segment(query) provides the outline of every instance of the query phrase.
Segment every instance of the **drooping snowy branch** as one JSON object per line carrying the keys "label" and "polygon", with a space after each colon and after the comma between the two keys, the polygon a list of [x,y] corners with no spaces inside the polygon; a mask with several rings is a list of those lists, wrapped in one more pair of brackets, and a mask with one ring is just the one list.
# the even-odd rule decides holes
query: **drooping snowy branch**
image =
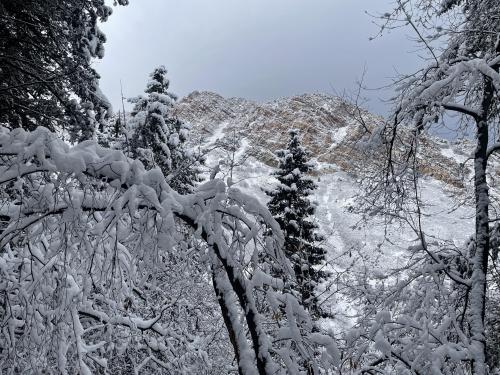
{"label": "drooping snowy branch", "polygon": [[[198,345],[184,322],[171,325],[171,319],[182,319],[183,314],[173,313],[183,306],[187,314],[198,308],[186,302],[185,290],[173,288],[172,295],[162,294],[167,299],[153,303],[150,299],[176,274],[155,272],[171,265],[182,268],[181,257],[186,237],[179,236],[178,221],[188,226],[205,244],[208,254],[197,257],[217,273],[218,287],[228,301],[238,301],[237,306],[227,306],[237,339],[240,372],[266,374],[305,368],[316,373],[336,365],[339,359],[332,339],[315,332],[310,318],[293,295],[286,292],[286,285],[294,282],[293,272],[281,249],[283,239],[278,225],[267,210],[253,198],[219,180],[213,180],[201,185],[194,194],[180,195],[169,187],[160,169],[146,171],[141,163],[127,158],[121,152],[106,149],[90,141],[71,147],[43,127],[31,132],[1,128],[0,133],[0,214],[9,218],[7,226],[0,229],[0,271],[5,281],[1,284],[6,331],[0,336],[2,346],[14,349],[5,352],[4,362],[16,366],[18,353],[32,353],[31,340],[39,345],[53,335],[60,337],[58,349],[52,346],[38,346],[33,355],[44,353],[47,367],[56,362],[63,373],[78,365],[82,373],[95,367],[106,367],[110,351],[117,350],[111,338],[97,339],[105,331],[123,337],[123,329],[141,333],[130,359],[134,368],[152,365],[166,368],[192,366],[201,354],[201,346],[187,358],[181,352]],[[281,267],[283,280],[269,275],[270,265],[266,259],[272,260],[272,268]],[[179,260],[167,262],[172,257]]]}

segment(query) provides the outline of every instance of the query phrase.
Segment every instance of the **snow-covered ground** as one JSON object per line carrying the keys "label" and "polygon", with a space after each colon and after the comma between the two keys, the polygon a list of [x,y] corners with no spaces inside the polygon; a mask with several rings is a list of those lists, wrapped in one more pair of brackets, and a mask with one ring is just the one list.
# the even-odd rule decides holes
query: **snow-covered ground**
{"label": "snow-covered ground", "polygon": [[[315,178],[318,187],[312,198],[317,205],[316,218],[320,232],[325,238],[324,246],[327,250],[329,266],[333,276],[348,268],[360,270],[364,269],[373,274],[383,274],[396,267],[404,265],[408,258],[408,248],[416,243],[417,236],[410,226],[400,221],[386,222],[382,216],[370,216],[367,220],[357,211],[357,196],[360,192],[360,187],[355,177],[341,170],[337,166],[318,163],[319,168],[324,172]],[[461,204],[459,198],[442,182],[428,177],[421,181],[421,197],[423,213],[422,227],[430,244],[445,241],[460,248],[474,231],[473,207]],[[277,181],[272,174],[275,169],[252,157],[245,157],[245,152],[249,147],[249,142],[243,138],[233,160],[243,160],[242,164],[233,168],[232,184],[266,204],[268,200],[265,190],[271,190]],[[351,308],[339,294],[326,291],[324,295],[329,297],[324,306],[337,317],[334,327],[349,322],[342,318],[351,314]],[[221,170],[216,176],[227,178],[230,174],[227,161],[229,153],[219,147],[207,154],[206,165],[210,170],[220,163]],[[222,123],[206,141],[205,145],[211,149],[223,136],[225,123]],[[461,154],[455,152],[449,146],[442,149],[443,154],[463,162]],[[342,137],[342,127],[338,136]]]}
{"label": "snow-covered ground", "polygon": [[[337,333],[343,332],[354,323],[358,308],[345,292],[345,283],[358,275],[368,275],[371,280],[390,274],[393,269],[404,267],[411,258],[411,247],[418,245],[418,236],[408,223],[400,219],[389,221],[387,216],[363,214],[359,207],[358,197],[362,192],[354,167],[350,168],[349,159],[354,156],[344,144],[351,142],[357,125],[346,113],[337,98],[318,95],[305,95],[294,98],[286,98],[263,104],[227,99],[208,93],[198,93],[182,104],[184,120],[192,122],[194,132],[207,150],[211,150],[206,159],[206,179],[218,164],[220,170],[216,176],[228,181],[266,205],[269,198],[264,191],[272,190],[278,181],[273,177],[272,151],[283,146],[287,140],[287,128],[298,128],[303,135],[304,146],[312,152],[317,173],[313,176],[318,186],[311,199],[317,204],[315,219],[325,240],[322,244],[327,251],[328,269],[332,276],[319,287],[323,308],[335,318],[322,321],[322,325]],[[429,137],[422,151],[431,162],[425,166],[427,173],[420,179],[421,223],[428,245],[462,248],[474,231],[474,211],[469,198],[470,186],[462,187],[459,182],[471,183],[470,145],[465,142],[457,144]],[[380,119],[365,113],[367,123],[377,124]],[[236,144],[237,148],[234,153],[228,149]],[[357,159],[358,167],[365,161]],[[492,188],[492,197],[497,193]]]}

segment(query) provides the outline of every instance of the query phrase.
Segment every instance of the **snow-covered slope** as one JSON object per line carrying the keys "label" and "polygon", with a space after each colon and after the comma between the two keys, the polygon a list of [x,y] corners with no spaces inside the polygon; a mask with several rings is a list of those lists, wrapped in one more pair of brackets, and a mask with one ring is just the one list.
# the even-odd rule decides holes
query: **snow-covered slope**
{"label": "snow-covered slope", "polygon": [[[300,128],[303,135],[305,146],[312,152],[319,169],[316,179],[319,186],[314,196],[317,205],[317,218],[321,231],[326,237],[331,269],[335,275],[354,264],[356,268],[382,272],[404,262],[408,247],[415,244],[416,236],[407,225],[397,220],[388,224],[386,218],[374,217],[367,221],[353,209],[359,186],[353,164],[367,162],[356,155],[351,143],[360,133],[360,124],[352,119],[349,105],[338,98],[320,94],[310,94],[263,103],[234,98],[226,99],[214,93],[195,92],[178,103],[178,114],[185,121],[191,123],[195,135],[204,148],[210,151],[207,157],[207,166],[213,167],[219,163],[221,170],[217,175],[229,177],[231,173],[229,165],[233,164],[232,181],[242,189],[256,196],[264,203],[268,200],[263,190],[272,188],[276,181],[272,176],[274,165],[273,151],[284,146],[287,140],[287,129]],[[425,154],[429,161],[422,187],[422,200],[424,204],[424,228],[430,241],[437,242],[445,241],[461,247],[473,231],[473,208],[469,205],[460,205],[463,188],[458,174],[466,155],[463,147],[456,147],[447,142],[428,138],[424,145]],[[374,128],[382,122],[382,118],[363,112],[365,122]],[[333,311],[347,313],[344,305],[332,299],[328,302]]]}

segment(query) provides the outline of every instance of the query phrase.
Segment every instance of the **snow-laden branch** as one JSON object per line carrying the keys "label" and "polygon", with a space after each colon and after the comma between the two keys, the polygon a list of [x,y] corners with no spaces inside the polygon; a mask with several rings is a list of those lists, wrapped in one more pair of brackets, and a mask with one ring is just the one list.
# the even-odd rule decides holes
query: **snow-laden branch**
{"label": "snow-laden branch", "polygon": [[[213,180],[201,185],[195,193],[182,196],[171,189],[158,169],[146,171],[141,163],[127,158],[120,152],[107,149],[89,141],[70,147],[45,128],[39,128],[32,132],[0,128],[0,214],[10,218],[8,225],[0,230],[0,241],[3,251],[0,258],[0,271],[8,281],[9,303],[17,307],[6,319],[24,327],[22,331],[11,331],[9,345],[15,345],[13,339],[19,336],[18,345],[29,342],[32,323],[22,316],[22,312],[48,308],[45,301],[59,287],[73,290],[70,299],[80,313],[69,316],[81,371],[95,358],[84,351],[86,336],[77,324],[86,316],[105,325],[114,324],[125,328],[151,332],[166,339],[173,334],[163,328],[165,317],[162,310],[153,318],[140,318],[140,311],[117,315],[114,306],[128,306],[136,285],[148,280],[149,270],[155,264],[145,262],[152,257],[150,246],[170,252],[179,244],[178,220],[191,228],[208,246],[217,262],[209,266],[223,270],[224,276],[217,279],[229,283],[219,287],[226,293],[234,294],[238,308],[230,307],[231,314],[242,314],[244,322],[236,331],[249,333],[250,344],[235,340],[241,351],[240,371],[245,374],[266,374],[286,371],[291,373],[307,364],[308,370],[318,374],[321,369],[332,368],[339,363],[339,355],[331,338],[314,332],[314,327],[307,313],[292,295],[285,291],[286,284],[294,282],[293,272],[281,249],[283,239],[279,227],[265,207],[253,198],[219,180]],[[59,273],[71,272],[77,287],[59,283]],[[65,331],[66,312],[60,311],[56,330]],[[68,343],[58,353],[60,366],[66,366],[65,352],[71,351]],[[148,348],[158,347],[152,338],[145,341]],[[283,279],[268,274],[271,269],[279,271]],[[108,288],[118,294],[114,296],[104,293],[102,288]],[[20,298],[27,291],[37,298]],[[165,362],[154,356],[153,363]],[[253,355],[248,355],[248,347],[252,347]],[[52,285],[49,289],[42,289],[45,284]]]}
{"label": "snow-laden branch", "polygon": [[[483,79],[488,79],[496,92],[500,92],[500,74],[498,70],[498,63],[500,56],[496,55],[483,58],[469,58],[462,56],[451,59],[445,59],[439,64],[432,63],[427,68],[422,70],[422,74],[418,77],[414,77],[403,80],[399,85],[402,99],[398,106],[400,117],[399,121],[408,120],[418,122],[420,127],[435,121],[435,115],[422,116],[422,110],[432,113],[432,109],[441,108],[470,116],[477,121],[482,117],[482,109],[479,102],[472,98],[477,94],[473,90],[482,85]],[[456,102],[465,99],[464,103]]]}

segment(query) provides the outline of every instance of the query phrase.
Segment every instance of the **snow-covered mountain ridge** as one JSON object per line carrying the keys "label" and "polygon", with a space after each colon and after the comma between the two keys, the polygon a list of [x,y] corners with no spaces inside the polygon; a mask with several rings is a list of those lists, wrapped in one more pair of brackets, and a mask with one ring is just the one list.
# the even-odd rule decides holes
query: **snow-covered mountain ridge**
{"label": "snow-covered mountain ridge", "polygon": [[[272,166],[276,165],[273,152],[286,146],[288,128],[296,128],[301,131],[304,145],[308,148],[318,163],[319,172],[323,173],[338,169],[351,173],[357,168],[364,168],[371,163],[364,154],[356,151],[366,133],[365,128],[372,130],[383,124],[384,118],[359,109],[339,97],[316,93],[284,98],[262,103],[240,98],[225,98],[215,93],[195,91],[177,103],[177,113],[180,118],[192,125],[194,138],[203,143],[214,135],[230,144],[232,139],[245,140],[248,147],[247,151],[261,161]],[[465,172],[460,164],[466,159],[465,151],[466,145],[462,144],[454,146],[436,138],[426,138],[422,145],[425,156],[422,161],[422,173],[455,187],[462,187],[461,175]]]}

